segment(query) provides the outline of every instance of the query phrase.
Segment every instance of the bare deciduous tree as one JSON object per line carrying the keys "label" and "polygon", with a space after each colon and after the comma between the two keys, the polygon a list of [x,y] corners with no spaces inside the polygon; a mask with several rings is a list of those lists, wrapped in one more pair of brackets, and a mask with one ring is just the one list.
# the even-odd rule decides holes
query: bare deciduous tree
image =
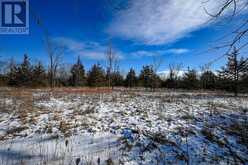
{"label": "bare deciduous tree", "polygon": [[157,75],[157,73],[159,69],[163,63],[163,58],[160,56],[152,56],[152,69],[154,73],[155,74],[151,77],[153,82],[152,83],[152,89],[154,92],[156,87],[157,88],[160,84],[160,79]]}
{"label": "bare deciduous tree", "polygon": [[169,64],[169,73],[167,81],[167,87],[169,88],[173,88],[173,89],[177,88],[178,84],[179,74],[180,70],[181,72],[182,64],[178,64],[172,63],[174,64]]}
{"label": "bare deciduous tree", "polygon": [[169,79],[173,80],[177,80],[178,78],[179,73],[183,65],[181,64],[177,64],[173,63],[175,64],[169,64]]}
{"label": "bare deciduous tree", "polygon": [[65,46],[57,42],[56,42],[49,37],[47,35],[45,39],[47,54],[48,52],[49,64],[49,71],[48,69],[49,81],[50,86],[52,89],[55,85],[55,80],[57,72],[57,70],[61,62],[63,54],[64,54],[65,50]]}
{"label": "bare deciduous tree", "polygon": [[59,82],[59,85],[64,86],[68,86],[69,84],[68,79],[69,81],[70,73],[70,66],[71,65],[67,64],[63,63],[65,64],[60,64],[59,68],[57,68],[57,73],[56,80],[60,81]]}
{"label": "bare deciduous tree", "polygon": [[[224,48],[228,48],[227,51],[226,55],[230,53],[235,46],[238,50],[239,50],[247,46],[248,46],[247,38],[248,36],[248,19],[247,17],[243,17],[242,19],[242,23],[240,25],[236,26],[236,28],[230,31],[230,33],[225,37],[231,37],[232,39],[224,44],[216,47],[218,49]],[[227,16],[230,18],[231,17],[232,18],[237,17],[246,10],[247,10],[248,4],[248,0],[224,0],[223,4],[217,12],[218,13],[211,13],[206,9],[205,8],[206,13],[215,19],[224,16],[226,11],[232,9],[232,14]],[[206,3],[207,3],[211,0],[207,0]]]}
{"label": "bare deciduous tree", "polygon": [[108,46],[106,54],[107,68],[107,72],[108,84],[109,88],[112,87],[113,89],[113,85],[112,81],[113,75],[119,68],[118,63],[118,57],[114,51],[111,42]]}
{"label": "bare deciduous tree", "polygon": [[152,56],[152,66],[155,73],[157,73],[159,69],[163,63],[164,61],[162,57],[160,56]]}

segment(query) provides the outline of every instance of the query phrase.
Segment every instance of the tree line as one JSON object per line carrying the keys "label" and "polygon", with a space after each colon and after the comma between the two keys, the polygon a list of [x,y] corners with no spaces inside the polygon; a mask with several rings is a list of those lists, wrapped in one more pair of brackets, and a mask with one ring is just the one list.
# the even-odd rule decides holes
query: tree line
{"label": "tree line", "polygon": [[217,90],[224,90],[232,92],[236,95],[240,92],[248,92],[248,59],[243,57],[238,58],[238,50],[234,49],[232,53],[228,55],[228,63],[215,73],[207,68],[200,73],[193,69],[188,68],[182,75],[179,74],[181,66],[175,65],[170,65],[169,73],[167,77],[163,78],[159,75],[156,72],[153,65],[142,66],[143,67],[138,75],[132,67],[125,76],[120,72],[118,66],[117,69],[112,69],[112,63],[105,69],[99,64],[94,64],[87,73],[79,57],[75,63],[69,69],[68,74],[66,71],[62,72],[55,72],[51,73],[52,69],[46,69],[40,61],[36,64],[31,64],[29,57],[25,53],[23,60],[20,64],[16,64],[14,60],[10,60],[7,71],[0,74],[0,85],[4,86],[23,87],[52,87],[56,86],[59,87],[63,86],[70,87],[82,87],[86,86],[91,87],[114,87],[118,86],[131,88],[136,87],[142,87],[151,89],[160,88],[181,89],[198,90],[196,89]]}

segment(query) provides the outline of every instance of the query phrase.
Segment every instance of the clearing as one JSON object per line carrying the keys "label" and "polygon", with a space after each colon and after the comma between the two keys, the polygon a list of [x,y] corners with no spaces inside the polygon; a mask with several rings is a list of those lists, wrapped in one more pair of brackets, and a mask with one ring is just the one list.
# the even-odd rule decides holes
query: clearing
{"label": "clearing", "polygon": [[27,90],[3,88],[0,91],[0,164],[4,165],[15,164],[86,164],[248,164],[248,98],[244,96],[235,98],[227,94],[220,94],[212,92],[159,91],[155,92],[150,92],[143,90],[138,91],[116,90],[112,92],[104,89],[99,92],[90,92],[86,90],[66,89],[49,90],[45,89]]}

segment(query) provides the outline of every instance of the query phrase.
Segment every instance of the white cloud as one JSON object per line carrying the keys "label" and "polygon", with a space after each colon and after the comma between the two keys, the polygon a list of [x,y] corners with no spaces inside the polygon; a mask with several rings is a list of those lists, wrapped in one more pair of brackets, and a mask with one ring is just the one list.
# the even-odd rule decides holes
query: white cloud
{"label": "white cloud", "polygon": [[184,54],[189,52],[189,49],[179,48],[172,48],[174,49],[170,49],[166,52],[170,53],[175,54]]}
{"label": "white cloud", "polygon": [[[70,53],[84,57],[89,59],[98,60],[102,60],[106,59],[106,55],[107,47],[100,44],[96,42],[84,42],[69,38],[62,37],[58,37],[53,39],[56,41],[64,45],[69,53]],[[119,59],[123,59],[123,57],[122,52],[121,52],[117,50],[115,52],[117,56]]]}
{"label": "white cloud", "polygon": [[[164,70],[166,71],[161,71],[157,73],[160,77],[165,79],[169,78],[170,74],[170,71],[168,70]],[[183,75],[188,71],[184,70],[180,70],[180,72],[179,70],[177,76],[179,77],[183,77]]]}
{"label": "white cloud", "polygon": [[[156,73],[162,78],[165,79],[169,78],[170,74],[170,70],[163,70],[165,71],[160,71]],[[178,77],[183,77],[185,73],[189,72],[186,70],[179,70],[177,74]],[[203,75],[203,72],[199,70],[195,70],[197,71],[197,75],[200,76],[202,73]],[[218,72],[214,70],[210,70],[216,75],[218,75]]]}
{"label": "white cloud", "polygon": [[133,57],[149,57],[160,56],[164,54],[164,51],[150,51],[140,50],[138,51],[132,52],[129,54]]}
{"label": "white cloud", "polygon": [[[123,10],[116,14],[107,31],[111,34],[115,36],[123,37],[127,39],[133,39],[140,42],[144,43],[148,45],[155,45],[164,44],[175,41],[190,34],[192,32],[198,29],[209,25],[211,18],[204,9],[207,9],[208,12],[212,14],[217,13],[222,5],[226,0],[161,0],[131,0],[129,8]],[[247,0],[241,0],[237,2],[239,6]]]}
{"label": "white cloud", "polygon": [[[90,59],[97,60],[102,60],[106,59],[106,53],[107,47],[103,45],[96,42],[84,42],[70,38],[62,37],[57,37],[53,39],[53,40],[65,46],[68,53],[69,53]],[[143,57],[147,57],[160,56],[168,54],[176,54],[174,55],[184,54],[190,51],[189,49],[183,48],[171,48],[171,49],[151,50],[150,51],[144,50],[140,50],[131,52],[127,54],[119,50],[114,50],[114,51],[119,59],[124,59],[125,56],[129,55],[129,56],[138,58]]]}
{"label": "white cloud", "polygon": [[85,44],[81,42],[68,38],[62,37],[58,37],[53,39],[54,41],[64,45],[69,49],[72,50],[80,50],[85,48]]}
{"label": "white cloud", "polygon": [[154,50],[156,51],[152,50],[152,51],[141,50],[133,52],[132,52],[129,54],[133,57],[149,57],[160,56],[170,54],[178,55],[187,53],[191,50],[183,48],[171,48],[173,49],[161,50]]}

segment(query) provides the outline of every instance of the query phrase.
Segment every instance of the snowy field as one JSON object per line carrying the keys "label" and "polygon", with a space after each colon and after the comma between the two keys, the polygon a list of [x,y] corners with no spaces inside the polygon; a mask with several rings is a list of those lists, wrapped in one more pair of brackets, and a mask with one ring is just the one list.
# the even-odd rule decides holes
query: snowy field
{"label": "snowy field", "polygon": [[248,98],[244,96],[236,98],[226,94],[191,92],[172,92],[118,91],[102,93],[89,93],[68,91],[26,90],[0,89],[0,165],[14,165],[63,164],[67,165],[103,164],[162,164],[191,164],[195,165],[202,164],[248,164]]}

